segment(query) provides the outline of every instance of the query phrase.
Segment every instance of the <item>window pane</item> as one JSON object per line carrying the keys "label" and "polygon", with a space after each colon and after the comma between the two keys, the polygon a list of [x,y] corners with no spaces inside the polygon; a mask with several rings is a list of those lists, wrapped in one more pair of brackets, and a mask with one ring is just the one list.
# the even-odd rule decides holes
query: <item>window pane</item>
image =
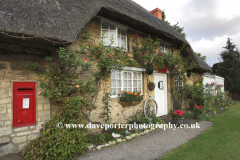
{"label": "window pane", "polygon": [[121,37],[121,45],[127,44],[126,43],[126,38],[125,37]]}
{"label": "window pane", "polygon": [[119,34],[118,36],[118,47],[122,46],[121,45],[121,38]]}
{"label": "window pane", "polygon": [[103,38],[103,42],[107,45],[109,44],[109,39],[111,38],[108,38],[108,31],[106,30],[105,32],[105,29],[102,33]]}
{"label": "window pane", "polygon": [[128,87],[132,87],[132,81],[130,80],[128,80]]}
{"label": "window pane", "polygon": [[134,80],[133,83],[133,87],[137,87],[137,80]]}
{"label": "window pane", "polygon": [[124,80],[123,87],[127,87],[127,80]]}
{"label": "window pane", "polygon": [[141,79],[141,73],[138,73],[138,79]]}
{"label": "window pane", "polygon": [[137,88],[137,92],[138,90],[140,93],[141,89],[142,88]]}
{"label": "window pane", "polygon": [[164,52],[164,44],[161,43],[160,46],[160,51],[163,52]]}
{"label": "window pane", "polygon": [[170,52],[170,46],[169,45],[165,45],[166,52],[164,52],[169,54]]}
{"label": "window pane", "polygon": [[182,81],[180,79],[179,81],[179,85],[182,85]]}
{"label": "window pane", "polygon": [[128,73],[128,79],[132,79],[132,77],[131,73]]}
{"label": "window pane", "polygon": [[121,34],[121,29],[118,28],[118,35],[120,38]]}
{"label": "window pane", "polygon": [[106,23],[102,23],[102,29],[108,29],[108,24]]}
{"label": "window pane", "polygon": [[110,24],[110,30],[116,30],[116,26]]}
{"label": "window pane", "polygon": [[175,86],[178,86],[178,81],[175,81]]}
{"label": "window pane", "polygon": [[121,80],[117,80],[117,86],[115,87],[121,87]]}
{"label": "window pane", "polygon": [[116,87],[116,80],[111,80],[111,87]]}
{"label": "window pane", "polygon": [[137,79],[137,73],[132,74],[134,75],[133,78],[133,79]]}
{"label": "window pane", "polygon": [[127,91],[127,88],[122,89],[125,91]]}
{"label": "window pane", "polygon": [[111,73],[111,79],[115,79],[116,70],[115,72],[114,69]]}
{"label": "window pane", "polygon": [[127,72],[124,72],[123,75],[123,79],[126,80],[127,78]]}
{"label": "window pane", "polygon": [[137,88],[134,88],[133,91],[136,92],[137,92]]}
{"label": "window pane", "polygon": [[116,89],[112,88],[111,91],[111,95],[116,95]]}
{"label": "window pane", "polygon": [[121,30],[121,36],[125,36],[126,35],[126,31],[125,30]]}
{"label": "window pane", "polygon": [[132,92],[132,88],[129,88],[126,90]]}
{"label": "window pane", "polygon": [[137,85],[140,89],[141,85],[141,81],[139,79]]}
{"label": "window pane", "polygon": [[121,89],[119,88],[117,88],[116,91],[116,95],[120,94],[121,93]]}
{"label": "window pane", "polygon": [[113,41],[113,44],[112,45],[116,45],[116,31],[113,30],[112,32],[112,29],[109,33],[109,36],[108,37],[111,45],[111,41],[110,39],[114,40]]}
{"label": "window pane", "polygon": [[116,78],[119,79],[121,79],[121,72],[117,71],[116,74],[117,74]]}

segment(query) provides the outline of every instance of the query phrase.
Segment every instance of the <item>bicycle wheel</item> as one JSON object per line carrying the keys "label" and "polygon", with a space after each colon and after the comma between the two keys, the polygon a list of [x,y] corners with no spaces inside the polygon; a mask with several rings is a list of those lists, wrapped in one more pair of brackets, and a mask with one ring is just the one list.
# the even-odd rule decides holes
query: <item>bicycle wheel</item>
{"label": "bicycle wheel", "polygon": [[152,116],[156,116],[158,108],[157,104],[155,100],[151,98],[149,98],[145,101],[144,106],[144,108],[143,108],[145,116],[149,118]]}

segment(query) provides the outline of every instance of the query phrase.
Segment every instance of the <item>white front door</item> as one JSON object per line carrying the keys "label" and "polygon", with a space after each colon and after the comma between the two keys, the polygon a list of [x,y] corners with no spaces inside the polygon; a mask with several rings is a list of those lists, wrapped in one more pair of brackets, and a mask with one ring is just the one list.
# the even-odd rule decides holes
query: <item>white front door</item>
{"label": "white front door", "polygon": [[158,107],[157,115],[156,116],[158,117],[164,115],[168,114],[167,113],[167,74],[161,73],[154,73],[154,82],[156,86],[155,87],[155,99],[157,103]]}

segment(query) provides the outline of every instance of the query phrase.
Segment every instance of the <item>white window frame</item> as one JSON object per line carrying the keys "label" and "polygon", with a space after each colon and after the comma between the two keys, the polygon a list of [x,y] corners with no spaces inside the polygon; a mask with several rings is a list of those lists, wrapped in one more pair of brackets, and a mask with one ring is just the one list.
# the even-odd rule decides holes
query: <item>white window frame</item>
{"label": "white window frame", "polygon": [[[165,42],[161,42],[159,48],[160,52],[168,54],[172,54],[173,53],[172,48],[172,44],[170,43]],[[166,53],[166,45],[169,45],[170,46],[169,51],[169,53]],[[163,45],[162,49],[164,50],[161,50],[161,45]]]}
{"label": "white window frame", "polygon": [[[123,67],[123,70],[119,71],[121,74],[121,86],[121,91],[124,90],[123,83],[124,83],[123,76],[124,72],[127,72],[132,74],[132,80],[131,78],[132,82],[132,91],[131,91],[132,93],[134,88],[133,83],[134,79],[133,78],[133,73],[141,73],[141,83],[140,81],[141,85],[141,95],[143,92],[143,73],[144,69],[132,67]],[[112,88],[111,85],[111,79],[112,79],[110,75],[110,92],[111,94],[111,90],[113,87]],[[119,96],[117,95],[111,95],[111,98],[116,98]],[[120,88],[120,87],[114,87],[115,88]],[[116,70],[111,70],[114,71]],[[135,79],[138,80],[140,79]]]}
{"label": "white window frame", "polygon": [[[179,87],[182,87],[183,90],[183,81],[179,79],[179,76],[175,75],[175,89],[179,90]],[[181,82],[181,85],[179,85],[179,82]],[[177,79],[177,77],[178,77],[178,78]]]}
{"label": "white window frame", "polygon": [[[125,26],[113,21],[107,19],[102,17],[98,17],[101,18],[101,39],[103,35],[102,28],[102,23],[106,23],[116,26],[116,37],[115,36],[114,40],[116,39],[116,45],[110,45],[113,47],[121,47],[119,46],[118,45],[118,29],[126,30],[125,31],[126,35],[125,36],[126,40],[125,38],[126,42],[126,47],[124,51],[127,51],[128,46],[127,35],[128,34],[127,31],[128,27]],[[108,44],[103,44],[106,46],[108,46]]]}

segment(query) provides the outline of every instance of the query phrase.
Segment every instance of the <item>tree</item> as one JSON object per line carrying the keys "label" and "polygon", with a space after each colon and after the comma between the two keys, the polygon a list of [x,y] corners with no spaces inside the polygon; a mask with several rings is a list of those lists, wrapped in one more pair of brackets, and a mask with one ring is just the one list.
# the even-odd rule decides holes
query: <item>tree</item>
{"label": "tree", "polygon": [[229,37],[227,41],[227,45],[228,46],[222,47],[226,49],[220,54],[222,61],[223,62],[218,63],[213,65],[213,73],[220,76],[225,78],[225,90],[229,91],[233,93],[240,93],[240,53],[236,46],[236,44],[235,46]]}

